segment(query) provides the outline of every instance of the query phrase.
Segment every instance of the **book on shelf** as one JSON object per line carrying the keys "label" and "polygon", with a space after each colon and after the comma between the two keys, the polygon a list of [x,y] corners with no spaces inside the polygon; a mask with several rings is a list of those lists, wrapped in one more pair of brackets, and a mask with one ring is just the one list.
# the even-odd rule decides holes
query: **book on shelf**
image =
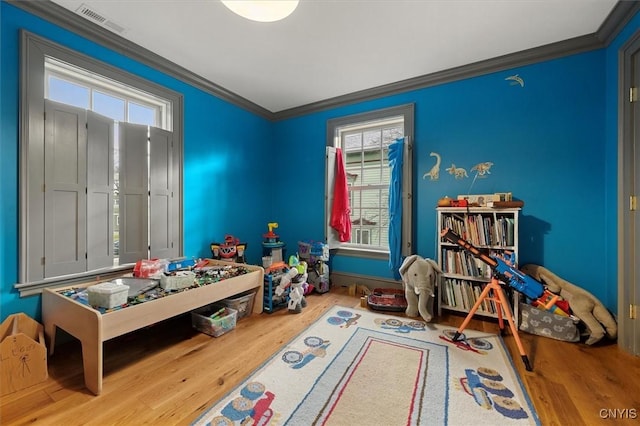
{"label": "book on shelf", "polygon": [[465,251],[460,249],[443,247],[441,251],[442,269],[444,273],[462,275],[478,278],[483,278],[487,279],[491,277],[491,268],[484,262],[480,259]]}
{"label": "book on shelf", "polygon": [[[444,304],[452,308],[467,311],[471,309],[479,298],[486,284],[468,281],[463,279],[447,278],[444,283],[444,287],[442,295],[442,300]],[[478,311],[491,314],[496,314],[497,310],[494,301],[485,298],[479,306]]]}

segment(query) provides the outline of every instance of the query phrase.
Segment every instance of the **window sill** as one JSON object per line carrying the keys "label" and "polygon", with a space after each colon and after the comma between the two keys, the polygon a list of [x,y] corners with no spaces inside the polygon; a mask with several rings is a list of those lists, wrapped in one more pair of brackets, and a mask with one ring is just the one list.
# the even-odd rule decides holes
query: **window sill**
{"label": "window sill", "polygon": [[122,276],[133,271],[133,264],[129,264],[111,268],[107,268],[91,273],[68,275],[61,277],[26,283],[18,283],[14,285],[14,288],[19,291],[21,297],[36,295],[41,294],[44,288],[52,288],[69,286],[69,285],[81,283],[99,282]]}
{"label": "window sill", "polygon": [[360,248],[342,247],[336,249],[332,249],[331,252],[333,255],[344,256],[356,257],[369,259],[382,260],[389,260],[389,251],[379,250],[364,249]]}

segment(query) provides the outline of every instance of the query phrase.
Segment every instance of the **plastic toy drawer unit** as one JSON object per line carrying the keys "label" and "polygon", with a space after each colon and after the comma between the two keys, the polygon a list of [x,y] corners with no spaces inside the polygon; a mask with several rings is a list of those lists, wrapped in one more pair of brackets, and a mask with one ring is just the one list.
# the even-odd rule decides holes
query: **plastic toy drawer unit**
{"label": "plastic toy drawer unit", "polygon": [[92,306],[110,309],[127,303],[127,301],[129,286],[112,282],[104,282],[99,284],[93,285],[87,288],[88,298],[88,303]]}
{"label": "plastic toy drawer unit", "polygon": [[235,328],[237,317],[237,310],[217,304],[213,304],[197,309],[191,312],[192,322],[192,326],[199,331],[206,334],[214,337],[218,337],[227,332]]}

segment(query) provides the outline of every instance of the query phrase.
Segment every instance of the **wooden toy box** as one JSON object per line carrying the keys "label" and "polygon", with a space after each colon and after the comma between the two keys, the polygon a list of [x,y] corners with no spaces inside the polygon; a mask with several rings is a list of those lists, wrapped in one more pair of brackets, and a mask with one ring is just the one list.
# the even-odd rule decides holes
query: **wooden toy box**
{"label": "wooden toy box", "polygon": [[5,395],[36,384],[46,380],[48,376],[47,363],[47,352],[45,343],[43,326],[22,312],[8,316],[0,326],[0,394]]}

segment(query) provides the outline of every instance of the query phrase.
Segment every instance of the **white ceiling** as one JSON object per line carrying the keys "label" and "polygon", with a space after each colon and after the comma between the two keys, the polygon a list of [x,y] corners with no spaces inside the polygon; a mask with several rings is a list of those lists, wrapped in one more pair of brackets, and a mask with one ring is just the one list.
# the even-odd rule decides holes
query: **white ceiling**
{"label": "white ceiling", "polygon": [[273,113],[376,87],[457,67],[596,32],[616,4],[616,0],[303,0],[292,15],[283,21],[268,23],[250,21],[235,15],[217,0],[52,0],[58,4],[74,12],[83,4],[124,29],[119,35],[227,90],[248,100]]}

